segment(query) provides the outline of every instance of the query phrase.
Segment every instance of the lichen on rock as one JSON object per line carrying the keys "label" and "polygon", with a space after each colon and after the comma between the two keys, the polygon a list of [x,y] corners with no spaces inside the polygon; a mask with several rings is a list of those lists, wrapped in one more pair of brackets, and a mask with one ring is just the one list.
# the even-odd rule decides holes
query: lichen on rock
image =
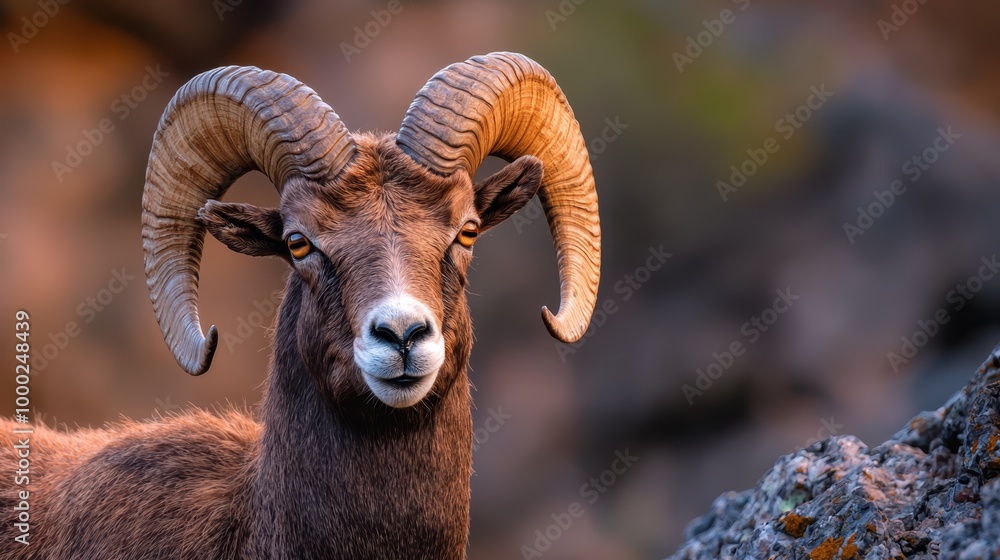
{"label": "lichen on rock", "polygon": [[968,384],[936,411],[922,413],[884,443],[871,449],[854,436],[834,436],[779,459],[752,490],[725,493],[714,501],[710,512],[692,522],[686,530],[687,541],[669,560],[787,559],[810,560],[858,559],[963,560],[1000,558],[1000,345]]}

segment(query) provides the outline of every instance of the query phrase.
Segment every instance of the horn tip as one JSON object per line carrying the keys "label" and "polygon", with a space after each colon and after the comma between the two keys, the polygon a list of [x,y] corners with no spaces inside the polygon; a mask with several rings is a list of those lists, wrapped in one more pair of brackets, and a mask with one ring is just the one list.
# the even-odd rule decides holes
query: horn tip
{"label": "horn tip", "polygon": [[569,326],[562,316],[557,314],[553,315],[545,305],[541,310],[542,319],[545,325],[552,336],[563,343],[574,343],[583,336],[585,329],[578,326]]}
{"label": "horn tip", "polygon": [[209,329],[207,335],[197,346],[197,351],[195,355],[185,363],[181,364],[184,370],[193,376],[199,376],[205,373],[210,367],[216,350],[218,345],[218,330],[213,324]]}

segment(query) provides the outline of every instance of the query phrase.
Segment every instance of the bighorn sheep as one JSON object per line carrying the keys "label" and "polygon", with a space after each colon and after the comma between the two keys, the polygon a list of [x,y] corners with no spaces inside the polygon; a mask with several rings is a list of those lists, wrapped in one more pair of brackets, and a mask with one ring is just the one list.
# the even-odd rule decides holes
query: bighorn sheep
{"label": "bighorn sheep", "polygon": [[[519,54],[494,53],[449,66],[433,77],[417,95],[396,135],[352,134],[314,92],[291,77],[251,67],[226,67],[200,74],[182,87],[165,110],[153,140],[143,197],[142,234],[148,288],[163,336],[179,365],[193,376],[208,370],[219,338],[214,326],[203,336],[197,305],[199,265],[206,230],[231,249],[251,256],[281,256],[292,269],[276,321],[270,369],[257,422],[236,413],[220,415],[193,412],[162,420],[66,434],[38,427],[32,437],[31,545],[14,543],[13,510],[16,491],[8,472],[2,478],[0,557],[7,559],[386,558],[452,559],[465,557],[469,517],[472,434],[470,385],[466,372],[473,336],[464,289],[475,238],[522,207],[538,190],[557,249],[561,296],[558,314],[542,309],[543,320],[554,337],[571,342],[585,334],[595,302],[599,277],[600,231],[593,175],[579,125],[554,79],[539,64]],[[218,201],[235,179],[253,169],[264,172],[278,190],[281,202],[276,210]],[[513,161],[495,175],[473,185],[475,170],[489,154]],[[3,425],[3,465],[12,465],[11,423]]]}

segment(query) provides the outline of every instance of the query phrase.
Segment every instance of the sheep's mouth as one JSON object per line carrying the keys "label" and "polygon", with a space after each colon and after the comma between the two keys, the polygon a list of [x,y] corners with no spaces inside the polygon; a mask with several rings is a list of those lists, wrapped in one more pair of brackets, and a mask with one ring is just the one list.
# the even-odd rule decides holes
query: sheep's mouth
{"label": "sheep's mouth", "polygon": [[419,382],[423,379],[423,376],[414,376],[405,374],[394,378],[386,379],[382,379],[383,382],[387,384],[403,388],[407,388]]}
{"label": "sheep's mouth", "polygon": [[404,374],[393,377],[372,376],[366,373],[364,375],[365,382],[376,397],[385,404],[395,408],[402,408],[412,406],[424,398],[431,389],[437,376],[437,372],[425,375],[414,375]]}

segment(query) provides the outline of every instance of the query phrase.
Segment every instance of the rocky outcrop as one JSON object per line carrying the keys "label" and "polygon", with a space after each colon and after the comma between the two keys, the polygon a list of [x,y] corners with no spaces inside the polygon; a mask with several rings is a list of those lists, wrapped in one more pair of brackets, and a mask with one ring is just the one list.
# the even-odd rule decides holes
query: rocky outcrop
{"label": "rocky outcrop", "polygon": [[820,560],[847,559],[1000,559],[1000,345],[968,384],[937,411],[922,413],[883,444],[870,448],[854,436],[835,436],[779,459],[752,490],[727,493],[716,499],[709,513],[693,521],[686,530],[687,541],[670,560],[763,559],[803,559]]}

